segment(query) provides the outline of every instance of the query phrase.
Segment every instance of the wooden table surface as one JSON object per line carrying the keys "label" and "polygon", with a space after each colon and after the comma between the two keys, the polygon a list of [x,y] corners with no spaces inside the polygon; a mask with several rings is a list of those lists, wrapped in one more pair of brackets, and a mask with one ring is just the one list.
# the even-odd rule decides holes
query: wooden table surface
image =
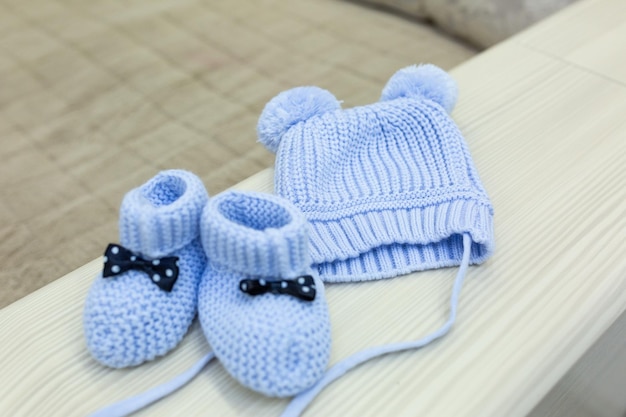
{"label": "wooden table surface", "polygon": [[[470,268],[461,298],[458,323],[451,334],[423,350],[386,356],[359,367],[325,389],[304,415],[375,416],[379,415],[436,416],[525,416],[617,318],[626,310],[626,195],[626,3],[622,0],[582,1],[527,31],[483,53],[452,71],[460,86],[460,99],[453,116],[467,139],[478,170],[495,207],[496,253],[486,264]],[[81,314],[85,294],[102,262],[98,259],[0,311],[0,370],[0,415],[79,416],[167,380],[185,370],[210,349],[196,323],[179,348],[163,358],[133,369],[114,370],[98,365],[88,354],[83,340]],[[447,314],[447,302],[456,268],[422,272],[379,282],[328,285],[327,292],[333,328],[332,363],[366,347],[388,342],[415,339],[440,326]],[[177,416],[182,415],[279,415],[287,400],[269,399],[241,387],[215,361],[184,389],[137,415]],[[271,192],[272,171],[264,170],[238,187]]]}

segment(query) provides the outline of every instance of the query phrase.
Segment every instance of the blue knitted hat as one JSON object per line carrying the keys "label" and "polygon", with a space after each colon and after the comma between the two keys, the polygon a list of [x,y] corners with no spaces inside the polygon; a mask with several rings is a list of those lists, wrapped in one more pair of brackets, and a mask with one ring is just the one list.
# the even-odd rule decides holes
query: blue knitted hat
{"label": "blue knitted hat", "polygon": [[457,101],[456,83],[447,73],[432,64],[401,69],[388,82],[378,103],[344,110],[332,93],[316,87],[299,87],[281,93],[267,104],[258,122],[259,141],[276,154],[275,191],[299,207],[310,222],[310,243],[312,260],[317,266],[323,280],[333,282],[370,280],[391,277],[416,271],[460,264],[463,252],[463,233],[472,237],[470,263],[481,263],[493,252],[493,208],[475,170],[466,142],[449,114]]}

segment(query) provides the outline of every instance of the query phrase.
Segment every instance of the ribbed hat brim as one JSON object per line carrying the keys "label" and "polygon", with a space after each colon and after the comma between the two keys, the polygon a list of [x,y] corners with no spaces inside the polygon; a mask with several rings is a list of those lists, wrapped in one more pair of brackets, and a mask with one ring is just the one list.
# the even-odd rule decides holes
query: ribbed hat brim
{"label": "ribbed hat brim", "polygon": [[313,262],[317,265],[322,279],[328,282],[363,281],[391,277],[416,271],[449,266],[459,265],[463,254],[462,233],[469,233],[473,241],[470,262],[474,264],[480,263],[490,256],[494,248],[492,208],[488,205],[473,199],[458,199],[424,207],[366,211],[347,217],[325,221],[310,221],[310,243]]}

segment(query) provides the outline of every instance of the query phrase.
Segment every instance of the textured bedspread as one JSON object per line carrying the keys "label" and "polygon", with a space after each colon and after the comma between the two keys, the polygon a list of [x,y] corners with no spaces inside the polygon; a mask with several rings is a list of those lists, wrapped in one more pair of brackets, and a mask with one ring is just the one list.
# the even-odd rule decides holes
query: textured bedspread
{"label": "textured bedspread", "polygon": [[264,1],[136,0],[131,2],[59,0],[0,0],[0,289],[0,308],[101,255],[108,242],[117,241],[117,211],[123,194],[165,168],[185,168],[201,176],[212,195],[272,164],[273,156],[256,143],[255,123],[265,103],[279,91],[298,85],[315,84],[333,91],[346,107],[375,101],[388,77],[399,67],[418,62],[432,62],[448,70],[476,52],[426,26],[355,4],[330,0]]}

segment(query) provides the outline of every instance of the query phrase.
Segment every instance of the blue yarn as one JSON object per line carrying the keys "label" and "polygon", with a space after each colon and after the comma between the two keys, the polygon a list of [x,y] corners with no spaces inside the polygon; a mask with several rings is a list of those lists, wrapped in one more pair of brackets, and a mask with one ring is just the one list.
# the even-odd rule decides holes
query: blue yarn
{"label": "blue yarn", "polygon": [[[199,318],[206,337],[219,360],[228,372],[243,385],[268,396],[283,397],[293,395],[311,386],[324,374],[330,354],[330,325],[323,284],[311,266],[308,250],[307,224],[303,216],[295,206],[280,197],[261,193],[229,191],[214,197],[209,201],[202,215],[202,241],[208,260],[199,291]],[[314,301],[308,302],[289,295],[268,293],[255,296],[248,295],[238,288],[242,279],[292,279],[303,275],[313,275],[317,293]]]}
{"label": "blue yarn", "polygon": [[[447,112],[457,99],[454,81],[443,71],[431,64],[399,70],[390,80],[383,93],[383,101],[369,105],[350,109],[329,111],[299,122],[277,137],[260,139],[265,143],[281,142],[276,151],[275,192],[293,202],[309,220],[311,257],[323,280],[329,282],[361,281],[392,277],[420,270],[459,265],[463,251],[461,236],[466,233],[472,237],[470,264],[482,263],[493,251],[493,208],[475,170],[466,142]],[[275,100],[282,101],[281,111],[288,112],[286,97],[298,90],[288,90],[269,102],[258,123],[265,126],[273,120],[270,116],[276,109]]]}
{"label": "blue yarn", "polygon": [[125,195],[120,211],[120,244],[147,259],[159,258],[166,255],[179,257],[179,276],[171,292],[163,291],[150,280],[144,272],[132,270],[111,278],[103,278],[101,273],[97,276],[90,289],[85,304],[83,316],[83,325],[88,349],[94,358],[105,365],[117,368],[137,365],[165,354],[179,344],[187,331],[196,313],[198,283],[206,264],[206,258],[201,246],[199,221],[202,210],[208,200],[208,195],[200,179],[191,173],[179,170],[162,171],[141,187],[132,190]]}
{"label": "blue yarn", "polygon": [[199,374],[200,371],[214,358],[214,354],[210,352],[203,357],[188,370],[172,379],[162,384],[144,392],[120,401],[100,409],[89,415],[88,417],[124,417],[140,410],[158,401],[183,387]]}

